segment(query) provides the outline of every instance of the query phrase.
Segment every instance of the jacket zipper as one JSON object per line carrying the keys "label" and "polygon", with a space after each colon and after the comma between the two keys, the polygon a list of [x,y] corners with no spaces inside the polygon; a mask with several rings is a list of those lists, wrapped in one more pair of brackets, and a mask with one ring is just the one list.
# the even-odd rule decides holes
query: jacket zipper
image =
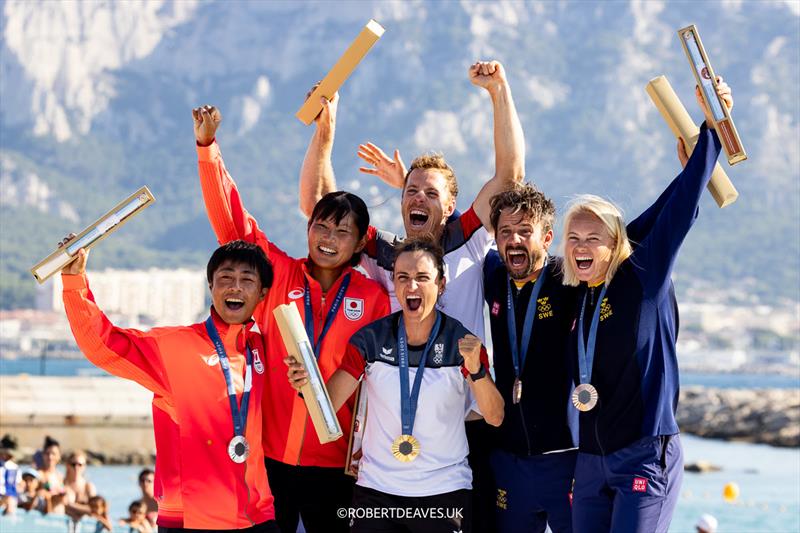
{"label": "jacket zipper", "polygon": [[526,440],[528,456],[532,456],[530,439],[525,420],[524,412],[523,411],[522,404],[521,402],[518,404],[520,413],[521,421]]}
{"label": "jacket zipper", "polygon": [[[243,462],[244,470],[243,480],[246,491],[247,496],[246,503],[244,510],[244,514],[246,518],[250,523],[251,527],[256,525],[255,521],[251,517],[248,511],[250,503],[250,489],[248,484],[246,475],[247,473],[247,460]],[[243,346],[247,349],[246,335],[246,331],[243,326],[241,333],[240,334],[243,338]],[[238,340],[236,343],[237,350],[238,352]],[[245,365],[247,364],[245,359]]]}
{"label": "jacket zipper", "polygon": [[[300,466],[302,453],[307,430],[308,420],[307,416],[304,422],[303,433],[300,449],[299,449],[296,462],[296,466]],[[322,292],[321,299],[320,313],[321,322],[324,322],[324,312],[326,297],[324,292]],[[312,345],[316,343],[316,339],[309,339]],[[319,361],[319,354],[314,353],[317,358]],[[311,319],[314,320],[313,313]],[[316,333],[316,327],[315,329],[315,335]]]}

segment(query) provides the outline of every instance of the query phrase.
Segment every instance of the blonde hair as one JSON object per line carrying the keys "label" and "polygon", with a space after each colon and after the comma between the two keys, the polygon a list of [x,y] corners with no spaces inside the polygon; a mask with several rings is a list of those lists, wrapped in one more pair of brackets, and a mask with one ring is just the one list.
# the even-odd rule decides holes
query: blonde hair
{"label": "blonde hair", "polygon": [[442,153],[435,152],[430,152],[419,156],[414,159],[411,164],[404,179],[404,190],[411,172],[416,169],[427,170],[439,170],[445,179],[448,190],[454,201],[458,194],[458,186],[455,174],[453,169],[446,161]]}
{"label": "blonde hair", "polygon": [[[605,283],[609,284],[619,266],[632,254],[632,247],[628,238],[625,224],[622,212],[616,205],[609,201],[594,195],[581,195],[572,200],[568,206],[564,219],[564,241],[561,248],[566,247],[567,235],[570,224],[573,218],[580,214],[589,214],[594,216],[602,222],[614,242],[610,263],[605,278]],[[579,279],[570,259],[564,256],[563,267],[563,284],[571,286],[579,286]]]}

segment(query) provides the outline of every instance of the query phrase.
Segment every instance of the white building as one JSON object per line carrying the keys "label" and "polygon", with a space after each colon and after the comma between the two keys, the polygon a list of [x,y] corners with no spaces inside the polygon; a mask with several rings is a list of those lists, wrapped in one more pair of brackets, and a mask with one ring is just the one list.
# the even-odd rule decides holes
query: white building
{"label": "white building", "polygon": [[[148,270],[123,270],[109,269],[102,271],[92,271],[89,276],[90,288],[100,309],[108,315],[124,316],[124,322],[131,325],[140,323],[155,326],[189,325],[196,322],[208,313],[207,300],[208,286],[204,270],[191,270],[183,268],[169,270],[152,268]],[[40,287],[37,296],[37,308],[43,310],[63,311],[61,276],[53,276],[50,280]]]}

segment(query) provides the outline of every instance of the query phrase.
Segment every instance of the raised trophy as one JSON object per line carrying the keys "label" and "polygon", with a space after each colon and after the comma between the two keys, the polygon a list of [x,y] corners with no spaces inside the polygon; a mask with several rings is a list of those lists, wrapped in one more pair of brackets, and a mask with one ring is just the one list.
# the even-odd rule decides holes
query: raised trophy
{"label": "raised trophy", "polygon": [[89,249],[115,231],[142,210],[154,202],[155,198],[147,187],[144,186],[121,202],[85,229],[74,239],[65,246],[59,248],[29,270],[36,280],[41,284],[53,275],[60,271],[74,259],[78,251],[82,248]]}
{"label": "raised trophy", "polygon": [[687,57],[691,65],[696,81],[702,92],[712,114],[716,129],[730,166],[748,159],[729,111],[717,94],[717,84],[716,77],[710,63],[695,25],[691,25],[677,31]]}

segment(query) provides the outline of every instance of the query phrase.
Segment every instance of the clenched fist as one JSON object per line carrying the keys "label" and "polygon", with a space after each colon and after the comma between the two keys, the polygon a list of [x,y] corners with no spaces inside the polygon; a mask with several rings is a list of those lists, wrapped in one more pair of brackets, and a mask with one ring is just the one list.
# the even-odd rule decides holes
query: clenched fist
{"label": "clenched fist", "polygon": [[222,117],[220,112],[215,106],[205,105],[192,110],[194,125],[194,130],[197,143],[201,146],[208,146],[214,141],[216,131],[221,121]]}
{"label": "clenched fist", "polygon": [[499,61],[494,60],[492,61],[478,61],[469,67],[469,78],[472,84],[486,89],[490,92],[508,84],[503,66]]}
{"label": "clenched fist", "polygon": [[479,372],[481,363],[480,358],[482,343],[478,338],[468,333],[466,336],[458,340],[458,344],[459,352],[464,360],[464,366],[470,374],[475,374]]}

